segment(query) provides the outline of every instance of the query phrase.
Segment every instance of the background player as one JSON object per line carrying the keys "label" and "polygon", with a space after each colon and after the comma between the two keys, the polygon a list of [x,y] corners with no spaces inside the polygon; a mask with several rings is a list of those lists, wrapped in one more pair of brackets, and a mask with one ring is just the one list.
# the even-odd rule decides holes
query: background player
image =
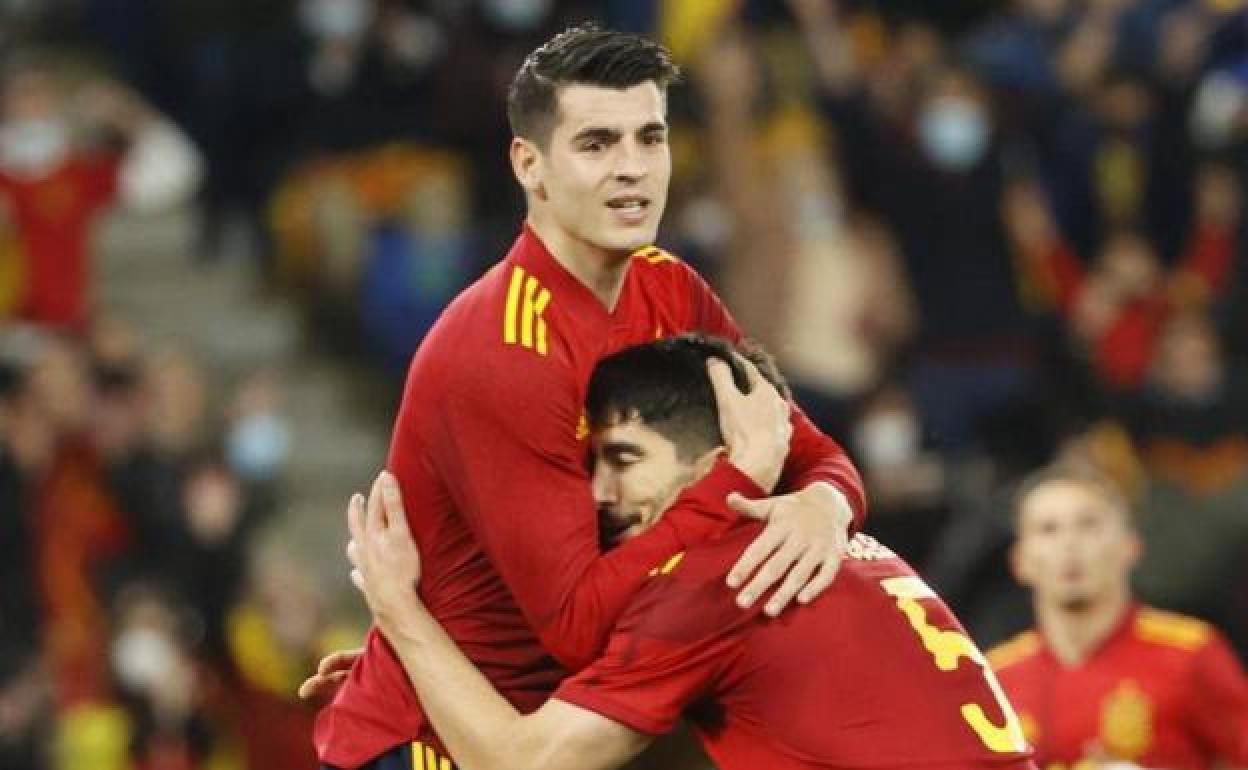
{"label": "background player", "polygon": [[[383,473],[367,505],[357,494],[350,507],[352,577],[416,684],[423,703],[459,765],[467,770],[490,768],[609,768],[618,766],[687,712],[718,767],[1032,768],[1019,724],[980,654],[945,605],[898,557],[869,537],[855,536],[838,580],[821,598],[778,619],[738,611],[720,577],[760,525],[748,520],[729,520],[710,539],[660,560],[619,621],[603,656],[561,685],[552,698],[530,716],[521,716],[479,674],[406,587],[420,578],[415,546],[407,529],[397,486]],[[635,536],[660,521],[660,513],[714,466],[723,449],[706,359],[732,360],[731,349],[716,341],[681,336],[632,348],[605,359],[594,372],[588,398],[595,456],[594,491],[615,536]],[[737,383],[744,383],[746,372],[735,363]],[[712,377],[734,377],[718,367]]]}
{"label": "background player", "polygon": [[1223,637],[1205,622],[1135,604],[1130,591],[1130,573],[1142,549],[1125,499],[1110,482],[1083,468],[1055,467],[1041,471],[1023,486],[1016,502],[1017,540],[1010,556],[1017,579],[1031,589],[1037,626],[992,651],[989,656],[1035,747],[1038,763],[1048,770],[1097,767],[1103,761],[1143,767],[1182,770],[1213,767],[1218,760],[1234,767],[1248,767],[1248,680]]}
{"label": "background player", "polygon": [[[792,443],[787,445],[788,404],[764,387],[749,397],[728,395],[722,414],[730,462],[719,462],[659,524],[605,557],[601,554],[586,464],[588,431],[581,411],[592,366],[607,353],[668,334],[699,328],[737,341],[741,333],[710,289],[689,267],[652,244],[666,200],[672,160],[667,142],[666,87],[678,74],[665,49],[646,39],[586,26],[565,31],[534,52],[519,69],[509,93],[508,113],[514,134],[509,158],[528,202],[526,224],[509,255],[450,305],[422,343],[410,371],[387,462],[402,488],[425,559],[422,592],[429,610],[504,695],[522,711],[538,707],[565,674],[592,661],[626,602],[652,566],[717,524],[726,494],[759,485],[794,490],[760,507],[769,524],[752,543],[744,543],[727,579],[743,588],[738,600],[748,606],[768,587],[778,586],[764,609],[775,614],[794,596],[808,601],[830,583],[841,556],[852,511],[863,512],[861,480],[842,450],[800,414],[792,415]],[[318,721],[315,739],[322,763],[356,768],[388,751],[403,753],[411,740],[434,741],[403,669],[378,633],[371,633],[364,655]]]}

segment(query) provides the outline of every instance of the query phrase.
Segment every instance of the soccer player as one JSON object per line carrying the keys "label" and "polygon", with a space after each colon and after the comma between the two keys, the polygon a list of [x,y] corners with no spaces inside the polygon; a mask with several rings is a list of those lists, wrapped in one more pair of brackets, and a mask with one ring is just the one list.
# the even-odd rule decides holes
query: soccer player
{"label": "soccer player", "polygon": [[1031,589],[1037,626],[990,652],[989,657],[1021,718],[1040,765],[1047,770],[1083,770],[1105,766],[1205,770],[1219,761],[1233,767],[1248,767],[1248,680],[1223,637],[1205,622],[1139,605],[1132,598],[1128,577],[1141,549],[1126,500],[1109,482],[1087,469],[1056,466],[1039,472],[1022,486],[1016,502],[1017,539],[1010,558],[1018,580]]}
{"label": "soccer player", "polygon": [[[407,586],[421,579],[416,547],[406,526],[398,489],[383,474],[367,505],[357,494],[350,507],[352,579],[367,598],[373,617],[402,660],[435,726],[462,770],[592,770],[618,767],[685,714],[720,770],[826,768],[1033,769],[1020,726],[981,654],[945,605],[909,567],[884,546],[861,534],[852,539],[837,581],[817,600],[777,618],[738,609],[721,576],[762,525],[752,520],[728,518],[707,538],[658,560],[616,625],[602,657],[562,683],[552,698],[527,717],[517,712],[460,652]],[[714,468],[723,449],[706,362],[709,356],[731,363],[734,355],[722,342],[683,335],[627,349],[602,360],[592,378],[587,399],[594,458],[593,492],[615,537],[638,536],[661,521],[662,511]]]}
{"label": "soccer player", "polygon": [[[663,47],[643,38],[585,26],[566,30],[532,53],[517,72],[509,92],[510,160],[527,200],[527,220],[509,255],[449,305],[413,359],[387,462],[408,504],[410,526],[424,547],[423,599],[429,610],[501,693],[522,712],[538,707],[567,672],[587,665],[601,648],[617,615],[656,561],[678,551],[722,518],[724,496],[754,488],[787,491],[750,510],[766,515],[767,525],[725,577],[746,607],[767,593],[765,612],[778,613],[792,598],[808,602],[830,584],[840,561],[851,520],[864,514],[861,480],[842,449],[772,391],[725,394],[721,412],[729,452],[655,527],[608,554],[601,554],[587,468],[588,430],[582,411],[589,374],[597,360],[626,346],[697,328],[737,341],[741,334],[713,292],[692,269],[652,244],[665,203],[671,166],[665,109],[667,85],[679,74]],[[401,664],[374,629],[363,654],[318,720],[314,738],[323,764],[357,768],[390,751],[390,762],[404,762],[409,742],[437,743]],[[300,692],[321,693],[337,684],[331,658]]]}

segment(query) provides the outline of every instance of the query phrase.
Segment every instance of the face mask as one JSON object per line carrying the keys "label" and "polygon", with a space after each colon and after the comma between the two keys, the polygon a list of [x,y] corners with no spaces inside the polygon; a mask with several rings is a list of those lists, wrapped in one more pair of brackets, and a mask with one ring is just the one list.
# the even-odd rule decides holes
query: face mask
{"label": "face mask", "polygon": [[0,165],[13,174],[30,178],[42,177],[53,170],[68,153],[70,146],[70,136],[68,127],[63,121],[52,119],[25,119],[7,123],[0,127]]}
{"label": "face mask", "polygon": [[271,478],[283,463],[288,453],[291,441],[289,430],[283,419],[271,413],[259,413],[244,418],[231,429],[226,439],[226,450],[228,463],[233,470],[245,479],[253,481]]}
{"label": "face mask", "polygon": [[965,172],[975,165],[983,156],[988,146],[990,128],[982,110],[974,104],[960,100],[942,100],[934,102],[924,109],[918,125],[919,141],[924,151],[932,162],[946,171]]}
{"label": "face mask", "polygon": [[502,29],[515,32],[529,31],[538,27],[550,12],[551,0],[484,0],[481,7],[484,15],[496,26]]}
{"label": "face mask", "polygon": [[304,0],[301,7],[300,18],[306,30],[318,38],[329,39],[355,38],[362,34],[372,21],[374,8],[369,0]]}
{"label": "face mask", "polygon": [[111,652],[112,665],[119,680],[127,689],[137,692],[146,691],[171,672],[176,664],[177,652],[173,644],[167,636],[150,629],[139,628],[125,631],[115,639]]}
{"label": "face mask", "polygon": [[904,412],[883,412],[867,417],[856,429],[856,444],[868,466],[883,467],[894,467],[910,461],[918,454],[920,437],[918,425],[912,415]]}

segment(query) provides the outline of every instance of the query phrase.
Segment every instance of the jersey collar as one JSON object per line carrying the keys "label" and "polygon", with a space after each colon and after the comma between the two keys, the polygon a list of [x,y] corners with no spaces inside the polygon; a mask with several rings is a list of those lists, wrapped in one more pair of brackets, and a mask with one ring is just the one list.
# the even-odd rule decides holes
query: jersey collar
{"label": "jersey collar", "polygon": [[[512,261],[530,273],[557,298],[557,303],[579,321],[594,322],[609,326],[612,315],[593,292],[556,260],[534,230],[525,222],[511,253]],[[627,292],[630,281],[626,278],[623,292]],[[623,294],[617,308],[623,303]]]}

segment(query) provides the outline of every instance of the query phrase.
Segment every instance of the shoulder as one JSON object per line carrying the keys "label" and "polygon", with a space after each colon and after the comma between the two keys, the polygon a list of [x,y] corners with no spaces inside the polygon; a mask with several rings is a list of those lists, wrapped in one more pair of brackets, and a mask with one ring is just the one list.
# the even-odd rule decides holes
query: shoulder
{"label": "shoulder", "polygon": [[998,672],[1016,666],[1034,658],[1041,648],[1042,642],[1038,633],[1034,630],[1027,630],[988,650],[986,657],[991,668]]}
{"label": "shoulder", "polygon": [[631,269],[648,285],[667,285],[686,291],[693,285],[706,285],[695,269],[675,254],[657,246],[647,246],[633,253],[631,257]]}
{"label": "shoulder", "polygon": [[496,265],[449,304],[422,347],[436,362],[436,366],[453,379],[468,383],[510,374],[509,379],[540,379],[547,373],[560,377],[566,375],[567,357],[550,320],[550,309],[554,299],[550,291],[522,267],[507,260]]}
{"label": "shoulder", "polygon": [[1210,624],[1202,620],[1188,616],[1142,605],[1137,613],[1133,626],[1133,637],[1139,641],[1162,647],[1189,652],[1194,652],[1204,647],[1214,640],[1216,633]]}
{"label": "shoulder", "polygon": [[635,595],[620,625],[621,629],[646,638],[686,641],[729,635],[741,629],[756,613],[741,610],[736,604],[733,591],[727,587],[724,578],[741,549],[739,537],[732,537],[698,544],[685,551],[676,552],[655,564],[642,586]]}

